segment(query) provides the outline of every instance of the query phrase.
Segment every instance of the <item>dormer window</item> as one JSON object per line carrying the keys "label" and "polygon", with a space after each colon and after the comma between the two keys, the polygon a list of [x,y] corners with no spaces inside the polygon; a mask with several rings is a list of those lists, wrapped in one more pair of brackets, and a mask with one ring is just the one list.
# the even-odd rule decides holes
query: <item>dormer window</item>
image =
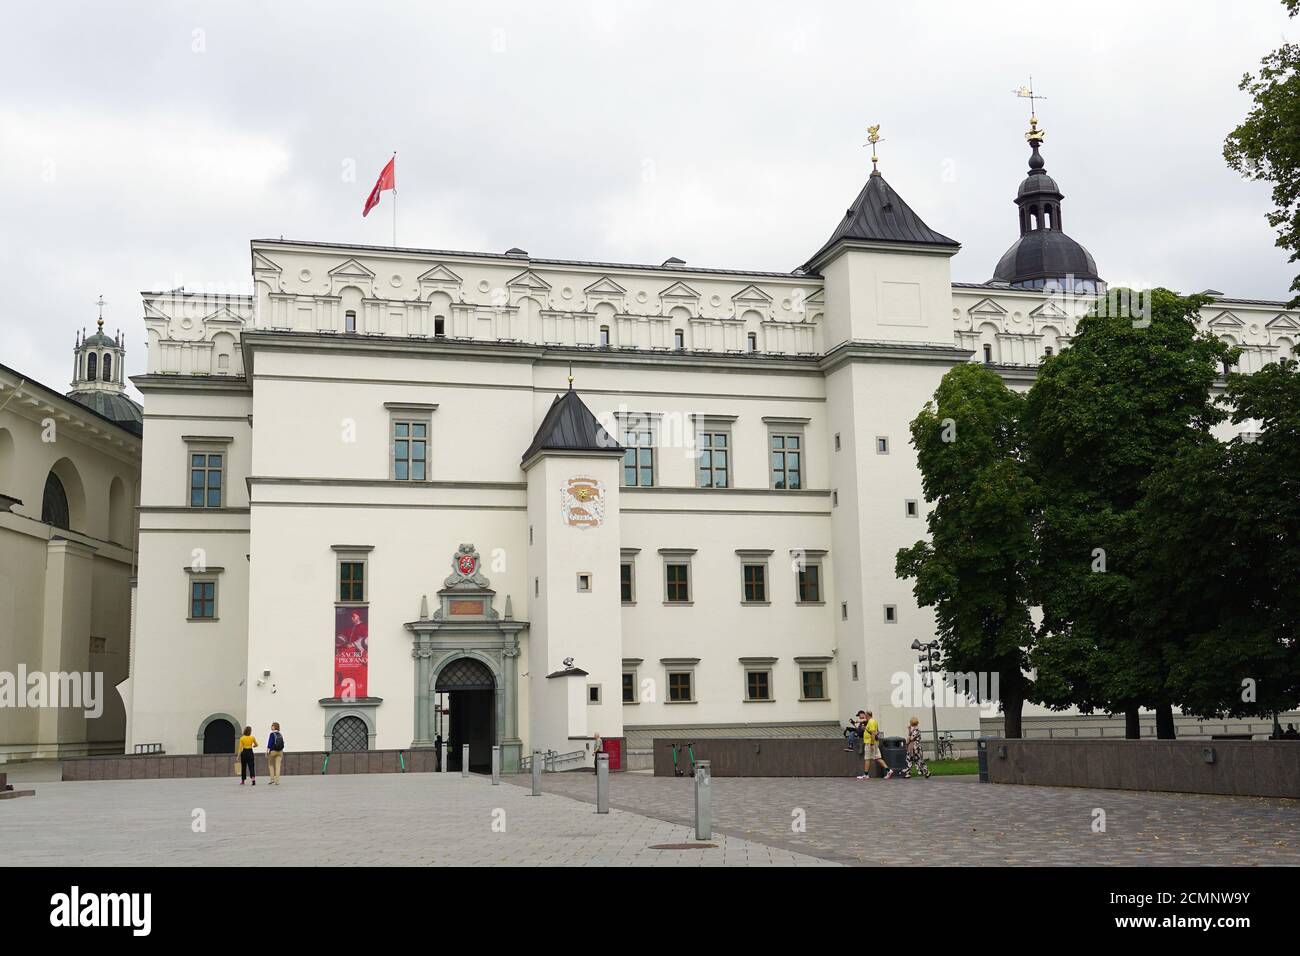
{"label": "dormer window", "polygon": [[675,329],[673,335],[674,349],[680,351],[685,349],[684,331],[681,329]]}
{"label": "dormer window", "polygon": [[348,333],[355,333],[357,329],[356,312],[350,310],[345,313],[344,331]]}

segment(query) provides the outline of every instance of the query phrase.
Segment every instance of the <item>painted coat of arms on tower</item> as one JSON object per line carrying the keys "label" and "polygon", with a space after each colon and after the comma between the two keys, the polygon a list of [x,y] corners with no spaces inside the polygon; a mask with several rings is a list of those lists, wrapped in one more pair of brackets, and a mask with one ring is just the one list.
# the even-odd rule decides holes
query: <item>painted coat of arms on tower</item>
{"label": "painted coat of arms on tower", "polygon": [[570,479],[561,487],[561,502],[562,516],[566,525],[582,530],[600,526],[604,521],[605,515],[606,493],[604,483],[589,477],[575,477]]}

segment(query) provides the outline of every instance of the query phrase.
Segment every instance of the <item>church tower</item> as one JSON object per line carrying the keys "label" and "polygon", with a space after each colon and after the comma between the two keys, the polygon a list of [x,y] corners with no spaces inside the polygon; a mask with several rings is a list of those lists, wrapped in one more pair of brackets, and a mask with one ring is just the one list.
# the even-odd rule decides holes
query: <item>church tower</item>
{"label": "church tower", "polygon": [[1090,294],[1105,291],[1106,285],[1099,275],[1093,257],[1083,246],[1063,231],[1061,203],[1064,198],[1055,180],[1046,173],[1044,161],[1039,150],[1046,133],[1038,127],[1036,116],[1031,113],[1030,130],[1025,134],[1031,150],[1028,173],[1018,190],[1015,202],[1019,210],[1019,237],[997,263],[991,282],[1007,284],[1013,288],[1059,290]]}
{"label": "church tower", "polygon": [[73,400],[137,433],[142,435],[142,408],[126,395],[124,363],[125,345],[120,330],[114,338],[104,333],[103,304],[102,295],[98,301],[99,311],[96,334],[88,336],[78,333],[74,349],[75,363],[71,390],[65,395]]}

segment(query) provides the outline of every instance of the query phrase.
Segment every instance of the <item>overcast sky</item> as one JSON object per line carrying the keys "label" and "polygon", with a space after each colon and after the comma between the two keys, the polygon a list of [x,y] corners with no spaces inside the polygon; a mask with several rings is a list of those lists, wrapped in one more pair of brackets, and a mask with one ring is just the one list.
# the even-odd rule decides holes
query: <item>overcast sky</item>
{"label": "overcast sky", "polygon": [[1266,52],[1300,32],[1276,0],[1141,2],[711,2],[385,3],[277,2],[69,3],[47,0],[6,10],[0,81],[0,256],[7,282],[0,308],[0,361],[62,391],[67,388],[75,329],[93,328],[98,294],[106,297],[106,329],[126,332],[130,375],[146,368],[140,290],[182,285],[229,288],[249,284],[249,239],[271,237],[377,244],[391,243],[390,197],[365,221],[360,208],[383,163],[397,149],[399,245],[499,252],[517,244],[536,256],[656,263],[675,255],[693,265],[785,270],[799,265],[827,238],[870,170],[864,127],[882,123],[881,170],[930,226],[964,243],[952,266],[955,281],[984,281],[1017,234],[1013,195],[1026,169],[1027,105],[1010,92],[1034,75],[1048,171],[1061,183],[1064,229],[1089,247],[1109,282],[1285,299],[1292,272],[1267,223],[1268,187],[1242,181],[1223,164],[1222,140],[1250,107],[1236,85]]}

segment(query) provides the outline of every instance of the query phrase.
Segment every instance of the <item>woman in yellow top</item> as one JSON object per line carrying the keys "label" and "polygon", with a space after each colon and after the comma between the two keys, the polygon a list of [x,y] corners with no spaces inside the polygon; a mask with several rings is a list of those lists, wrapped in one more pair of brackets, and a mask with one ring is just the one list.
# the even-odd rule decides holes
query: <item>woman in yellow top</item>
{"label": "woman in yellow top", "polygon": [[252,785],[256,785],[255,762],[254,749],[257,745],[257,741],[252,735],[252,726],[246,726],[238,744],[241,772],[241,779],[240,784],[244,785],[246,778],[252,777]]}

